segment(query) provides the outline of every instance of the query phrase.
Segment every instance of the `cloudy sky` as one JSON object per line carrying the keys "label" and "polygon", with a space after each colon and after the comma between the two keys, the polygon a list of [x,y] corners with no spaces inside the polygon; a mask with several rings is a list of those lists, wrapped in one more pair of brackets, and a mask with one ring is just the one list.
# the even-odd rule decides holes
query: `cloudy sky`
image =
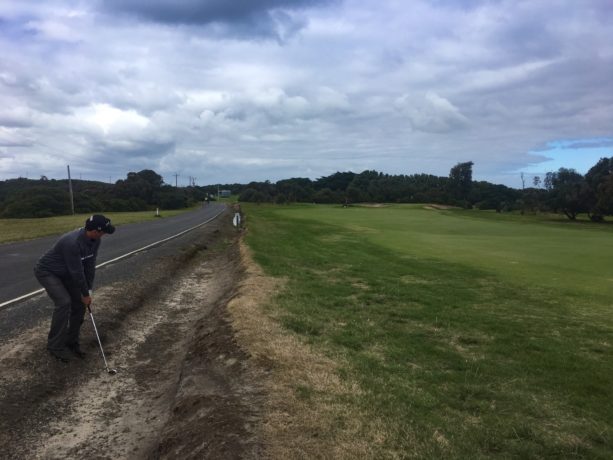
{"label": "cloudy sky", "polygon": [[373,169],[392,174],[427,173],[446,176],[457,162],[474,161],[473,178],[520,187],[520,171],[529,176],[571,166],[584,174],[601,156],[613,156],[613,1],[607,0],[101,0],[1,0],[0,5],[0,178],[64,178],[69,164],[73,177],[115,182],[131,171],[154,169],[169,183],[187,184],[191,175],[198,185],[305,177],[314,179],[340,171]]}

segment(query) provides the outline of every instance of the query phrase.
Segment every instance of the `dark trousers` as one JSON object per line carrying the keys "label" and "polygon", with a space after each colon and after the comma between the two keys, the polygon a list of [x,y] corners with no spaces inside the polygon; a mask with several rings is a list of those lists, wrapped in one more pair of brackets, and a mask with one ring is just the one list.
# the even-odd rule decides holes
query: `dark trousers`
{"label": "dark trousers", "polygon": [[50,330],[48,336],[47,349],[54,351],[64,350],[67,347],[79,346],[79,334],[81,326],[84,320],[85,306],[82,301],[81,294],[79,288],[62,279],[51,273],[35,269],[34,273],[38,281],[45,289],[55,306],[52,317]]}

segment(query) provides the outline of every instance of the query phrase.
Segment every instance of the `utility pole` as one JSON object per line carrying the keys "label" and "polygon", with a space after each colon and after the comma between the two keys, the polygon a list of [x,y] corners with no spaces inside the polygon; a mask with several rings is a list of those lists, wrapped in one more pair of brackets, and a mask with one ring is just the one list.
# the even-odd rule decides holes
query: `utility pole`
{"label": "utility pole", "polygon": [[178,185],[178,176],[180,176],[176,173],[174,174],[175,178],[175,186],[177,189]]}
{"label": "utility pole", "polygon": [[73,216],[75,214],[74,205],[74,198],[72,184],[70,171],[70,167],[71,166],[67,165],[68,178],[71,207],[71,211]]}

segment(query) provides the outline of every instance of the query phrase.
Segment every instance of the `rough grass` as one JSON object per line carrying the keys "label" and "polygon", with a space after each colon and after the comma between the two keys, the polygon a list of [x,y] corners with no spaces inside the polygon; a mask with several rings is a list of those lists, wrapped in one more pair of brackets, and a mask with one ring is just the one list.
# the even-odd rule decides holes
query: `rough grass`
{"label": "rough grass", "polygon": [[[421,458],[561,457],[610,458],[613,454],[611,389],[613,385],[613,361],[611,303],[613,287],[611,232],[595,228],[488,216],[487,220],[461,211],[424,210],[412,207],[356,208],[345,209],[321,206],[272,207],[248,206],[249,230],[248,240],[255,258],[269,276],[286,280],[270,309],[270,316],[297,338],[334,362],[330,369],[350,391],[320,390],[296,380],[298,394],[307,399],[316,393],[329,409],[321,412],[325,419],[348,411],[363,419],[350,433],[370,446],[361,453],[372,458],[395,456]],[[334,436],[328,423],[316,437]]]}
{"label": "rough grass", "polygon": [[284,285],[284,279],[267,277],[253,261],[250,250],[241,242],[241,258],[246,271],[246,275],[238,290],[238,295],[229,303],[228,307],[239,344],[249,352],[255,365],[251,369],[253,380],[263,384],[267,396],[263,405],[263,419],[260,425],[267,458],[281,459],[300,458],[372,458],[375,451],[374,447],[380,439],[378,428],[381,424],[376,420],[369,420],[359,407],[342,403],[343,399],[360,391],[356,384],[341,380],[338,373],[339,363],[314,350],[283,330],[274,312],[267,307],[274,293]]}

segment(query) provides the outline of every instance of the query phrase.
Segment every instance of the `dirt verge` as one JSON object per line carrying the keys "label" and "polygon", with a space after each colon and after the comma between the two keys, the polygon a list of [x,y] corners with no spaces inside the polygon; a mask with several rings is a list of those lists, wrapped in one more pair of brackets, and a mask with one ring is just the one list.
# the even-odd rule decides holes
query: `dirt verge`
{"label": "dirt verge", "polygon": [[260,456],[261,447],[254,429],[258,421],[261,388],[246,380],[246,355],[234,341],[232,329],[227,319],[226,306],[243,274],[235,229],[231,228],[229,214],[197,231],[202,232],[177,254],[157,261],[133,279],[110,285],[97,291],[94,313],[108,360],[119,372],[114,377],[105,373],[91,324],[83,324],[82,345],[89,355],[83,361],[76,359],[65,365],[44,353],[48,319],[14,336],[0,347],[0,364],[3,371],[0,377],[0,443],[3,447],[2,458],[238,458]]}

